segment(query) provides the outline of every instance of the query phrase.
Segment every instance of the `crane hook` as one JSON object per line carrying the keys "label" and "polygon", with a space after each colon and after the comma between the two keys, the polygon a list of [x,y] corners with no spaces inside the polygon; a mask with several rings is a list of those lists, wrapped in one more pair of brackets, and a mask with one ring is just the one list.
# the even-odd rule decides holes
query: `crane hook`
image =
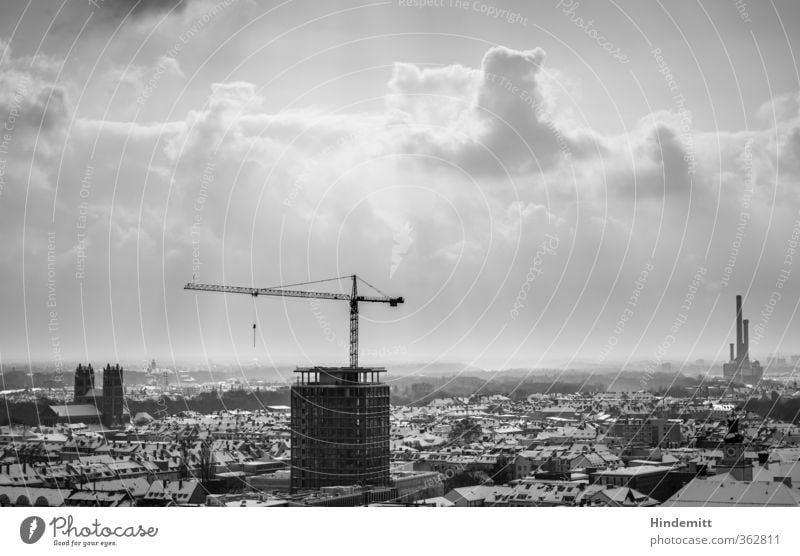
{"label": "crane hook", "polygon": [[255,300],[256,300],[257,294],[253,294],[252,296],[253,304],[253,323],[252,327],[253,331],[253,344],[254,350],[256,347],[256,322],[257,318]]}

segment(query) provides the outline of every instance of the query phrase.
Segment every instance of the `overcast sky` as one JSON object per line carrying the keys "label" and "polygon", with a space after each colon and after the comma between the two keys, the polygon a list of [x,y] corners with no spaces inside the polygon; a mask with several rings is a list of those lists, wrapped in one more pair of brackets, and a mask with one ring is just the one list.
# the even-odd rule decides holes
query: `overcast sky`
{"label": "overcast sky", "polygon": [[[269,286],[357,273],[390,295],[405,295],[405,306],[364,305],[361,314],[362,363],[458,361],[494,368],[597,362],[724,360],[734,335],[734,294],[744,294],[754,358],[799,352],[800,255],[792,250],[800,234],[800,122],[797,56],[800,4],[792,0],[738,3],[728,0],[672,2],[615,1],[415,2],[210,0],[40,1],[0,4],[0,235],[0,356],[4,365],[17,361],[124,361],[205,359],[310,364],[346,364],[347,304],[186,292],[186,281]],[[258,318],[258,347],[251,346],[253,317]]]}

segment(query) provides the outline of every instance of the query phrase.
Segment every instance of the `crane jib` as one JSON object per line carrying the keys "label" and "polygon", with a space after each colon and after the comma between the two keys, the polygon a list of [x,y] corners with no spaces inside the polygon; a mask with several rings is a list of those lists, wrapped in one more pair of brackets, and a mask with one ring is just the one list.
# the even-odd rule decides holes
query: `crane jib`
{"label": "crane jib", "polygon": [[[352,293],[348,294],[285,289],[280,287],[266,288],[254,288],[250,287],[203,284],[192,282],[186,284],[184,289],[190,290],[251,295],[254,298],[262,295],[271,296],[333,300],[341,300],[350,302],[350,368],[358,368],[358,302],[369,302],[388,303],[391,307],[395,307],[399,304],[404,303],[404,297],[374,296],[368,296],[358,295],[357,284],[358,277],[353,275],[348,277],[352,279]],[[290,285],[295,286],[337,280],[338,278]],[[379,293],[384,293],[362,279],[363,283]],[[253,327],[255,347],[255,323]]]}
{"label": "crane jib", "polygon": [[[291,297],[313,298],[339,300],[353,300],[351,294],[340,294],[325,292],[316,292],[296,290],[288,290],[273,288],[254,288],[239,286],[229,286],[191,283],[187,283],[183,289],[201,291],[210,291],[224,293],[230,293],[245,294],[255,296],[261,295]],[[389,297],[363,296],[358,295],[355,299],[360,302],[379,302],[388,303],[393,307],[400,303],[404,303],[404,297],[399,297],[393,298]]]}

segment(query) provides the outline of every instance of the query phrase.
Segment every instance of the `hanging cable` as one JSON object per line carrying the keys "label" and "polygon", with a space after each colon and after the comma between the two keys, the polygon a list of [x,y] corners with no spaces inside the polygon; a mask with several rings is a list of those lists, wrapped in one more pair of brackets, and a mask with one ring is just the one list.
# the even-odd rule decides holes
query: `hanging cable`
{"label": "hanging cable", "polygon": [[253,333],[253,348],[256,349],[256,326],[257,328],[256,321],[257,317],[256,310],[256,305],[255,301],[256,301],[257,294],[252,294],[253,308],[253,317],[252,321],[253,321],[252,327]]}
{"label": "hanging cable", "polygon": [[280,289],[298,286],[317,284],[322,283],[342,280],[352,278],[352,276],[342,276],[338,277],[313,281],[288,284],[273,286],[268,289]]}
{"label": "hanging cable", "polygon": [[357,279],[380,294],[381,295],[385,297],[389,297],[389,296],[379,289],[366,281],[360,277],[357,277]]}

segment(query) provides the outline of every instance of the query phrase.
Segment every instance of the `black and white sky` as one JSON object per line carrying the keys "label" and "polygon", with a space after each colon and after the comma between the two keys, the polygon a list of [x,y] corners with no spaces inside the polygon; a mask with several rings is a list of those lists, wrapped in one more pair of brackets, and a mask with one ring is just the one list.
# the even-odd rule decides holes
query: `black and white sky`
{"label": "black and white sky", "polygon": [[[406,296],[402,307],[363,306],[361,316],[362,363],[457,361],[493,368],[599,362],[724,360],[734,333],[734,294],[743,294],[754,358],[800,352],[800,255],[794,251],[800,235],[800,75],[797,62],[800,3],[793,0],[748,1],[718,0],[377,1],[147,0],[37,0],[0,3],[0,298],[0,364],[18,361],[258,360],[264,363],[331,364],[346,363],[347,304],[196,294],[182,290],[187,281],[265,286],[357,274],[389,294]],[[257,348],[252,347],[252,319],[259,322]]]}

